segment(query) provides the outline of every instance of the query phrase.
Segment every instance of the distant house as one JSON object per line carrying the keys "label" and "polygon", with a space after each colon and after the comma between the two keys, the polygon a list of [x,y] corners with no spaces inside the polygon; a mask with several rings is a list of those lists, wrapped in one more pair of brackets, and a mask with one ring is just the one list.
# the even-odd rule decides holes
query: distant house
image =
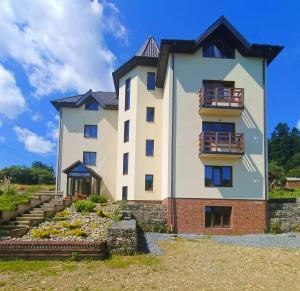
{"label": "distant house", "polygon": [[300,178],[298,177],[287,177],[285,180],[285,187],[289,189],[293,189],[300,188]]}
{"label": "distant house", "polygon": [[110,195],[113,200],[126,200],[132,203],[159,203],[167,206],[169,228],[179,232],[224,234],[235,233],[261,233],[266,227],[266,196],[268,185],[267,163],[266,106],[265,84],[267,68],[282,49],[282,46],[250,43],[223,16],[194,40],[162,39],[159,46],[150,36],[137,53],[112,73],[116,92],[90,91],[83,94],[52,101],[60,116],[59,140],[57,166],[57,189],[72,197],[103,193]]}

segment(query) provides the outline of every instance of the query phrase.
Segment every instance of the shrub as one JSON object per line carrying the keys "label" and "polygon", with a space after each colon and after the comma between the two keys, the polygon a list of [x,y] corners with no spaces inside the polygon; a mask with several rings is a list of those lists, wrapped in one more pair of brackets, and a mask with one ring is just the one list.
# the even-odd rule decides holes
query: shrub
{"label": "shrub", "polygon": [[61,222],[61,226],[64,228],[73,229],[80,228],[82,224],[83,223],[79,220],[78,220],[73,223],[71,223],[64,221]]}
{"label": "shrub", "polygon": [[107,218],[111,218],[111,215],[108,214],[104,212],[100,209],[99,208],[96,212],[97,215],[101,217]]}
{"label": "shrub", "polygon": [[53,235],[57,235],[62,233],[62,231],[54,229],[44,229],[46,230],[40,229],[33,229],[32,232],[32,236],[33,238],[44,239],[50,238]]}
{"label": "shrub", "polygon": [[99,203],[104,204],[108,202],[108,197],[106,195],[100,194],[102,195],[92,195],[89,197],[90,201],[94,202],[95,203]]}
{"label": "shrub", "polygon": [[76,211],[82,213],[87,213],[94,212],[94,210],[96,206],[96,204],[91,201],[78,200],[73,204],[74,206]]}
{"label": "shrub", "polygon": [[74,229],[73,229],[65,232],[64,235],[65,236],[71,236],[82,237],[86,237],[89,235],[86,232],[78,228]]}
{"label": "shrub", "polygon": [[277,222],[273,222],[272,224],[271,222],[270,229],[270,233],[273,234],[280,234],[282,232],[281,229],[281,223]]}

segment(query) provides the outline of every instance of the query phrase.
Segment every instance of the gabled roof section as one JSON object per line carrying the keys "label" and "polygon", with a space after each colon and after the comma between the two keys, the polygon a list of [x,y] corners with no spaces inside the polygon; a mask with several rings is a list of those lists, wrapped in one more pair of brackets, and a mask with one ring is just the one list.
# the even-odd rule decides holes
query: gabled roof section
{"label": "gabled roof section", "polygon": [[160,45],[160,50],[156,82],[156,87],[163,87],[164,83],[167,66],[168,58],[170,52],[180,53],[193,54],[204,45],[215,40],[224,40],[238,50],[243,56],[265,58],[268,64],[270,64],[283,48],[283,46],[262,44],[252,44],[246,40],[246,38],[223,16],[222,16],[216,21],[195,40],[162,39]]}
{"label": "gabled roof section", "polygon": [[159,50],[159,49],[153,37],[151,36],[150,36],[139,50],[131,59],[121,66],[115,71],[112,74],[114,82],[116,92],[116,96],[118,97],[119,89],[119,82],[120,78],[126,74],[134,68],[139,65],[142,66],[147,66],[156,67],[158,62]]}
{"label": "gabled roof section", "polygon": [[63,173],[68,174],[74,174],[74,176],[80,177],[80,175],[85,176],[88,174],[89,175],[95,177],[99,179],[101,179],[103,178],[92,169],[88,167],[83,163],[79,160],[74,163],[70,165],[70,166],[63,170]]}
{"label": "gabled roof section", "polygon": [[149,57],[156,57],[158,58],[159,53],[159,49],[153,37],[151,36],[148,37],[148,38],[140,49],[136,54],[136,56]]}
{"label": "gabled roof section", "polygon": [[114,92],[109,92],[99,91],[95,92],[90,89],[86,93],[82,94],[55,100],[51,101],[51,102],[58,111],[60,107],[70,107],[77,108],[81,106],[88,98],[92,98],[96,100],[103,109],[112,110],[117,110],[118,108],[118,100],[116,97],[116,93]]}

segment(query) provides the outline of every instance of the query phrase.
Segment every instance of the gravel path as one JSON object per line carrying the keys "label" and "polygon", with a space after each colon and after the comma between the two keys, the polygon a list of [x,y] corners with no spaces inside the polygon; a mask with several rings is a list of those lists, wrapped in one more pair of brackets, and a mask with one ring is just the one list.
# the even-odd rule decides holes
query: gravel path
{"label": "gravel path", "polygon": [[[251,247],[275,247],[280,248],[293,249],[300,248],[300,234],[287,233],[285,234],[276,235],[266,234],[247,235],[233,236],[211,236],[211,239],[221,243],[232,244]],[[163,253],[159,246],[157,242],[171,239],[174,235],[162,233],[145,233],[145,238],[147,246],[147,249],[150,255],[162,255]],[[177,237],[189,239],[201,239],[208,237],[204,235],[188,234],[178,234]]]}
{"label": "gravel path", "polygon": [[237,236],[214,236],[213,239],[221,243],[234,244],[245,246],[254,247],[269,247],[284,248],[291,249],[300,248],[300,234],[288,233],[276,235],[268,234],[247,235]]}

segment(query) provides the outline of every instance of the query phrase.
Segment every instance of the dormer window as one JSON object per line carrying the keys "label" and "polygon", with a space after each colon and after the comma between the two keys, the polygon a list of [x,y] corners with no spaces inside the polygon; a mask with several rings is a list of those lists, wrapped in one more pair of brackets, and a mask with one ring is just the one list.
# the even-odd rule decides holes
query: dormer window
{"label": "dormer window", "polygon": [[234,48],[233,48],[226,44],[222,41],[218,41],[213,43],[211,43],[203,46],[203,57],[218,58],[228,58],[232,59],[235,57]]}
{"label": "dormer window", "polygon": [[85,110],[99,111],[98,110],[99,105],[97,101],[94,100],[85,104]]}

